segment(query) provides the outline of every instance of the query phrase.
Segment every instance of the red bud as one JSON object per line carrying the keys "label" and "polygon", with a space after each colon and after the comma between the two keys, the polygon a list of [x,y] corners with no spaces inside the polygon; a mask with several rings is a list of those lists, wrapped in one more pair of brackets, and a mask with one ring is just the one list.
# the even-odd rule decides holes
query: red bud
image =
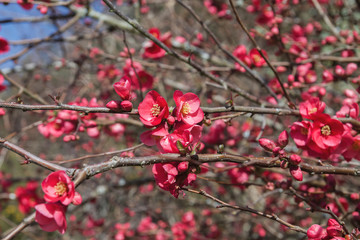
{"label": "red bud", "polygon": [[301,170],[299,166],[290,166],[290,173],[293,177],[294,179],[298,181],[302,181],[303,179],[303,175]]}
{"label": "red bud", "polygon": [[289,160],[291,164],[296,165],[300,164],[302,160],[300,156],[295,154],[292,154],[289,159]]}
{"label": "red bud", "polygon": [[260,140],[259,138],[259,143],[261,146],[263,148],[268,151],[272,152],[275,147],[277,147],[277,144],[273,141],[265,138],[261,138]]}
{"label": "red bud", "polygon": [[281,133],[280,134],[277,141],[280,147],[283,148],[286,146],[287,146],[289,137],[288,132],[285,130]]}

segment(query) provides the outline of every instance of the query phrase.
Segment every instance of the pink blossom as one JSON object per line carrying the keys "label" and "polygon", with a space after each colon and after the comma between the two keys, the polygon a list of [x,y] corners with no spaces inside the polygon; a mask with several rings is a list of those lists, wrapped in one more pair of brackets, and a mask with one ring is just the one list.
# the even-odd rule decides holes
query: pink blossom
{"label": "pink blossom", "polygon": [[138,109],[140,117],[140,119],[143,123],[145,125],[150,127],[155,126],[160,124],[162,120],[167,118],[169,114],[169,111],[168,106],[166,100],[155,91],[154,90],[147,93],[147,94],[144,99],[139,105]]}
{"label": "pink blossom", "polygon": [[204,117],[204,113],[200,107],[200,100],[196,94],[192,93],[188,93],[184,94],[181,91],[177,90],[174,93],[174,100],[176,104],[176,108],[174,109],[175,115],[178,121],[183,121],[185,124],[189,125],[193,125],[202,121]]}
{"label": "pink blossom", "polygon": [[344,129],[343,124],[339,121],[335,119],[331,119],[329,115],[325,114],[319,114],[316,120],[314,121],[312,133],[312,139],[317,146],[322,149],[325,149],[331,147],[335,147],[339,145],[341,142],[343,132],[344,134]]}
{"label": "pink blossom", "polygon": [[39,197],[36,192],[37,187],[38,183],[34,181],[29,181],[26,185],[25,187],[20,186],[16,188],[15,193],[17,199],[19,204],[19,211],[25,214],[29,213],[34,206],[41,202]]}
{"label": "pink blossom", "polygon": [[294,139],[295,143],[298,147],[305,147],[309,141],[309,140],[311,136],[312,123],[307,121],[303,121],[301,122],[294,122],[290,127],[290,136]]}
{"label": "pink blossom", "polygon": [[303,118],[312,119],[316,118],[317,114],[323,113],[324,109],[325,109],[326,105],[325,103],[319,100],[319,98],[314,97],[304,102],[300,103],[299,111]]}
{"label": "pink blossom", "polygon": [[[142,56],[144,58],[158,59],[164,57],[166,53],[166,51],[152,41],[149,41],[145,43],[145,47],[144,52]],[[168,32],[162,35],[160,35],[160,32],[158,28],[151,28],[150,30],[149,28],[149,33],[153,35],[156,38],[169,47],[170,46],[170,42],[171,34]]]}
{"label": "pink blossom", "polygon": [[[65,171],[57,171],[48,175],[48,177],[43,180],[42,184],[42,188],[44,192],[45,193],[44,198],[47,202],[55,202],[60,201],[63,205],[68,205],[73,202],[75,195],[75,187],[74,183],[66,173]],[[79,194],[77,197],[81,197]],[[78,198],[76,202],[79,202]]]}
{"label": "pink blossom", "polygon": [[43,203],[45,204],[40,204],[35,206],[36,211],[35,220],[40,226],[42,230],[49,232],[52,232],[57,230],[62,234],[64,234],[66,230],[67,226],[66,218],[65,214],[66,210],[66,206],[65,206],[60,203]]}

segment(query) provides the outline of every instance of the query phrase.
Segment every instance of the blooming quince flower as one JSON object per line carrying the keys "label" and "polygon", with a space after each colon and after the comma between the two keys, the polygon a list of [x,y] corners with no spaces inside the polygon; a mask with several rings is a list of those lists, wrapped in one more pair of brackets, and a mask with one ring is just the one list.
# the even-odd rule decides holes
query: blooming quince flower
{"label": "blooming quince flower", "polygon": [[320,149],[325,149],[333,147],[337,147],[341,142],[343,133],[344,133],[344,129],[343,124],[339,121],[335,119],[331,119],[329,115],[325,114],[319,114],[317,118],[314,122],[312,133],[312,139]]}
{"label": "blooming quince flower", "polygon": [[148,93],[145,97],[143,101],[139,104],[138,111],[139,111],[140,119],[144,125],[149,126],[147,127],[152,127],[160,124],[162,120],[167,118],[169,114],[169,109],[166,101],[160,94],[153,90]]}
{"label": "blooming quince flower", "polygon": [[55,202],[60,201],[64,205],[68,205],[73,202],[80,204],[81,202],[81,198],[80,194],[75,194],[75,187],[74,183],[66,173],[65,171],[57,171],[47,175],[49,176],[43,180],[42,184],[42,188],[45,194],[44,199],[48,202]]}
{"label": "blooming quince flower", "polygon": [[[142,56],[144,58],[158,59],[164,57],[166,53],[166,51],[152,41],[149,41],[145,43],[145,50]],[[158,28],[151,28],[150,30],[149,28],[149,33],[153,35],[154,37],[158,39],[163,43],[169,47],[170,46],[170,42],[171,34],[172,33],[168,32],[162,35],[160,35],[160,32]]]}
{"label": "blooming quince flower", "polygon": [[185,124],[190,125],[194,125],[202,121],[204,117],[204,113],[200,107],[200,100],[196,94],[192,93],[188,93],[184,94],[181,91],[177,90],[174,93],[174,100],[176,104],[176,107],[174,111],[176,117],[178,121],[183,121]]}
{"label": "blooming quince flower", "polygon": [[40,226],[42,230],[49,232],[52,232],[57,230],[62,234],[64,234],[66,230],[67,226],[66,218],[65,214],[66,210],[66,206],[65,206],[60,203],[46,203],[42,204],[39,204],[35,206],[36,211],[35,220]]}
{"label": "blooming quince flower", "polygon": [[313,120],[315,119],[317,114],[323,113],[324,109],[325,109],[326,105],[325,103],[319,100],[319,98],[315,97],[312,98],[304,102],[300,103],[299,111],[303,118],[311,119]]}

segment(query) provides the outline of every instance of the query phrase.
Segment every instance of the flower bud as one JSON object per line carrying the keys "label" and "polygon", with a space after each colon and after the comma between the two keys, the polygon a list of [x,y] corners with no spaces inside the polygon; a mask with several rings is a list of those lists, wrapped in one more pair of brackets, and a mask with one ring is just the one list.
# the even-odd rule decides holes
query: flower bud
{"label": "flower bud", "polygon": [[354,63],[349,63],[346,67],[346,75],[348,75],[348,76],[353,74],[357,69],[357,65]]}
{"label": "flower bud", "polygon": [[124,76],[118,82],[114,83],[114,85],[113,86],[117,94],[124,100],[129,100],[130,98],[130,94],[131,82],[129,78],[130,77]]}
{"label": "flower bud", "polygon": [[130,101],[126,100],[124,101],[123,101],[120,103],[121,107],[122,110],[125,111],[130,112],[132,109],[133,105]]}
{"label": "flower bud", "polygon": [[120,110],[121,110],[121,101],[115,101],[113,100],[109,102],[106,104],[106,107],[110,109],[115,111]]}
{"label": "flower bud", "polygon": [[296,165],[300,164],[302,160],[300,156],[296,154],[292,154],[289,159],[289,162],[294,165]]}
{"label": "flower bud", "polygon": [[313,239],[321,239],[327,235],[325,229],[323,229],[320,225],[316,224],[313,224],[307,231],[307,237]]}
{"label": "flower bud", "polygon": [[181,162],[177,167],[178,171],[180,172],[184,172],[188,169],[189,163],[190,162]]}
{"label": "flower bud", "polygon": [[261,138],[260,140],[259,138],[259,143],[261,147],[268,151],[272,152],[275,147],[277,146],[275,142],[271,140],[265,138]]}
{"label": "flower bud", "polygon": [[284,169],[286,169],[288,166],[288,162],[286,160],[282,160],[280,164],[280,167]]}
{"label": "flower bud", "polygon": [[290,173],[293,177],[294,179],[298,181],[302,181],[303,179],[303,175],[301,170],[299,166],[290,166]]}
{"label": "flower bud", "polygon": [[339,65],[338,64],[335,68],[335,74],[338,76],[343,77],[345,74],[345,70]]}
{"label": "flower bud", "polygon": [[280,148],[284,148],[286,145],[287,147],[288,141],[289,136],[286,130],[285,130],[281,133],[280,134],[277,141],[280,147]]}
{"label": "flower bud", "polygon": [[169,125],[173,125],[175,122],[175,118],[174,117],[170,115],[169,117],[168,115],[167,121]]}

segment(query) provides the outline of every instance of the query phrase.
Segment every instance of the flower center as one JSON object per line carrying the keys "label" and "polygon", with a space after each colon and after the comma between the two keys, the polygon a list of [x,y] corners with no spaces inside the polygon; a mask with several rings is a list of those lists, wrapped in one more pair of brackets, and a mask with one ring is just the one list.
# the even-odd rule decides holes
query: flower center
{"label": "flower center", "polygon": [[151,107],[151,112],[152,116],[157,117],[160,113],[160,106],[158,104],[154,104],[152,108]]}
{"label": "flower center", "polygon": [[62,196],[67,190],[67,187],[65,183],[61,181],[60,182],[59,181],[55,187],[55,192],[58,196]]}
{"label": "flower center", "polygon": [[301,128],[300,131],[302,135],[308,135],[308,129],[306,128]]}
{"label": "flower center", "polygon": [[321,134],[327,136],[329,136],[331,134],[331,130],[329,125],[326,125],[322,127],[321,130]]}
{"label": "flower center", "polygon": [[317,112],[317,108],[315,107],[309,110],[309,114],[312,114]]}
{"label": "flower center", "polygon": [[190,111],[191,110],[190,106],[188,102],[185,102],[183,105],[181,112],[185,115],[187,115]]}
{"label": "flower center", "polygon": [[254,62],[257,63],[261,61],[261,56],[257,55],[254,55],[253,58]]}

